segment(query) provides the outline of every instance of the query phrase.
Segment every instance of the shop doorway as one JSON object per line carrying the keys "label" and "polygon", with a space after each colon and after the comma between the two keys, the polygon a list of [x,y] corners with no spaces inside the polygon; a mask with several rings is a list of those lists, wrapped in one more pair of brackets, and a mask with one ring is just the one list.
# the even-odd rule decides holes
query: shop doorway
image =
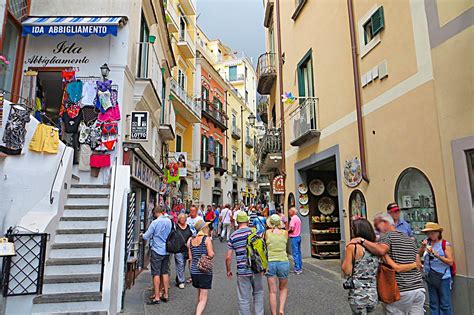
{"label": "shop doorway", "polygon": [[63,92],[62,76],[61,74],[63,69],[53,68],[55,69],[47,70],[42,69],[38,70],[37,81],[36,93],[36,97],[44,104],[44,111],[48,117],[49,117],[55,122],[57,122],[59,118],[59,113],[62,100]]}
{"label": "shop doorway", "polygon": [[307,218],[310,229],[310,250],[311,256],[320,259],[340,259],[341,231],[341,227],[340,206],[338,198],[338,186],[336,168],[336,158],[332,157],[315,164],[301,172],[303,182],[299,184],[298,189],[299,195],[297,201],[300,215]]}

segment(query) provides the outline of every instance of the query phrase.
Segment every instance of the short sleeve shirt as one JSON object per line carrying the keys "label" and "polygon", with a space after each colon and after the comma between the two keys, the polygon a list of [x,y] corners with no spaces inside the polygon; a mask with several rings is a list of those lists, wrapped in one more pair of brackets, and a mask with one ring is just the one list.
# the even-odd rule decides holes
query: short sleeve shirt
{"label": "short sleeve shirt", "polygon": [[[400,231],[391,231],[384,234],[382,234],[380,242],[389,246],[389,256],[398,264],[408,264],[416,261],[417,249],[415,241]],[[421,272],[415,268],[409,271],[401,273],[396,273],[396,279],[399,289],[401,292],[424,288]]]}
{"label": "short sleeve shirt", "polygon": [[402,219],[400,219],[396,227],[396,229],[400,232],[405,233],[407,236],[412,237],[413,235],[413,233],[411,227],[409,223]]}
{"label": "short sleeve shirt", "polygon": [[166,241],[171,231],[172,225],[171,220],[164,216],[160,216],[160,217],[154,220],[150,225],[143,237],[144,240],[148,240],[152,239],[151,246],[152,250],[158,254],[163,256],[167,255],[166,248]]}
{"label": "short sleeve shirt", "polygon": [[293,215],[291,218],[290,222],[289,227],[292,231],[289,233],[289,237],[296,237],[300,236],[301,232],[301,222],[300,218],[296,215]]}
{"label": "short sleeve shirt", "polygon": [[236,256],[237,272],[237,276],[252,276],[253,274],[252,270],[249,267],[247,263],[247,240],[248,236],[252,233],[252,228],[246,227],[237,230],[231,234],[230,238],[228,242],[228,249],[233,250]]}

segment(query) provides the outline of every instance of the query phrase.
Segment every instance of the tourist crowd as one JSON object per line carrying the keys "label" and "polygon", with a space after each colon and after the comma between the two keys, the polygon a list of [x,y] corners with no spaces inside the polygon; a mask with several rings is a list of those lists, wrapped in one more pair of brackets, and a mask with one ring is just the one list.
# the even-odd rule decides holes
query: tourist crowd
{"label": "tourist crowd", "polygon": [[[196,314],[203,314],[207,304],[208,292],[212,287],[214,257],[213,240],[228,243],[225,264],[228,279],[233,279],[232,258],[235,254],[238,304],[239,314],[264,314],[264,275],[268,286],[271,314],[284,314],[288,290],[288,279],[290,271],[290,264],[287,253],[287,243],[290,243],[294,266],[293,272],[297,275],[303,273],[301,253],[301,221],[294,206],[288,210],[289,218],[278,210],[271,216],[268,210],[260,205],[247,207],[243,205],[232,207],[228,205],[192,206],[177,213],[165,213],[158,206],[154,211],[155,218],[142,238],[149,241],[151,252],[151,270],[154,292],[148,304],[157,304],[168,301],[170,254],[174,255],[176,271],[176,286],[183,290],[187,282],[197,289]],[[400,209],[396,203],[388,204],[387,211],[376,215],[372,224],[364,217],[351,218],[351,241],[347,244],[342,266],[343,273],[348,276],[342,287],[348,290],[348,300],[353,314],[370,314],[381,301],[386,314],[424,314],[425,287],[428,291],[430,314],[452,315],[451,291],[455,269],[452,245],[442,238],[442,227],[429,221],[423,231],[427,237],[418,248],[408,223],[400,218]],[[185,278],[186,262],[189,266],[190,278]]]}

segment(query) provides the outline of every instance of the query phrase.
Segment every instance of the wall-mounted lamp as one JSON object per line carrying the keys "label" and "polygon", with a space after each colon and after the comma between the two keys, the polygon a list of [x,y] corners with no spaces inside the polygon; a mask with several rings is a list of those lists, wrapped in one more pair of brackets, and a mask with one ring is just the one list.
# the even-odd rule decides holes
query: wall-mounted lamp
{"label": "wall-mounted lamp", "polygon": [[110,72],[110,68],[108,67],[107,63],[104,63],[100,68],[102,77],[103,77],[104,82],[108,76]]}
{"label": "wall-mounted lamp", "polygon": [[250,125],[250,126],[254,127],[255,125],[256,116],[251,113],[252,114],[248,117]]}

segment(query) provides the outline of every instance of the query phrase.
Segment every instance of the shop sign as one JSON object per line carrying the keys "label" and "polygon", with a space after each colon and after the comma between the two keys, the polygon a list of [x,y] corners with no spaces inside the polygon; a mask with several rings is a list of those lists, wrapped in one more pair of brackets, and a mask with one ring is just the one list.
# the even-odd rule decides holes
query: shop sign
{"label": "shop sign", "polygon": [[96,35],[103,37],[109,34],[116,36],[117,35],[118,25],[40,25],[42,26],[24,25],[23,28],[23,35],[30,34],[35,36],[46,35],[52,36],[59,35],[64,35],[68,36],[79,35],[85,36]]}
{"label": "shop sign", "polygon": [[358,186],[362,180],[362,176],[361,165],[359,160],[357,156],[353,158],[345,161],[344,170],[344,182],[347,186],[352,188]]}
{"label": "shop sign", "polygon": [[145,111],[131,111],[130,128],[130,140],[139,141],[148,141],[149,117],[149,112]]}
{"label": "shop sign", "polygon": [[175,158],[178,164],[178,173],[180,177],[186,177],[187,175],[187,152],[176,152],[175,154]]}
{"label": "shop sign", "polygon": [[283,175],[279,175],[273,178],[272,184],[273,194],[284,194],[285,190],[285,182],[284,177]]}
{"label": "shop sign", "polygon": [[159,191],[159,175],[137,156],[133,155],[131,166],[131,175],[138,180],[144,184],[157,191]]}
{"label": "shop sign", "polygon": [[201,173],[199,172],[195,172],[193,175],[193,189],[200,189],[201,187]]}

